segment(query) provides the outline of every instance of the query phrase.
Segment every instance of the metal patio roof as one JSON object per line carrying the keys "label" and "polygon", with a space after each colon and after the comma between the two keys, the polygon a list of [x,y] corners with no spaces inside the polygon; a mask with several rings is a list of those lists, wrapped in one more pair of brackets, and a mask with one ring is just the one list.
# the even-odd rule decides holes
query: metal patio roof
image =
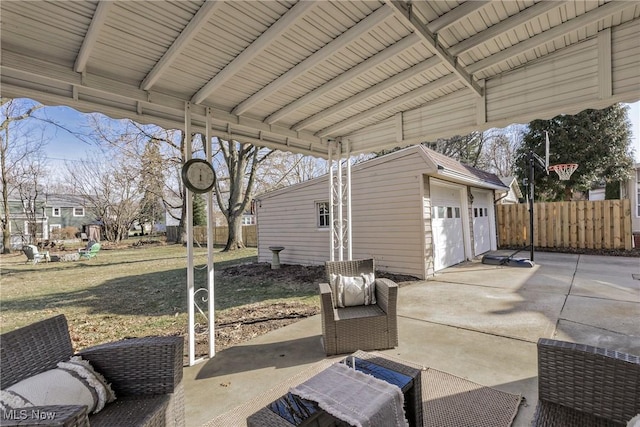
{"label": "metal patio roof", "polygon": [[83,112],[101,112],[113,118],[125,117],[170,128],[184,128],[185,104],[189,103],[194,130],[203,130],[206,113],[211,115],[214,135],[286,150],[326,157],[329,142],[348,139],[354,153],[372,151],[541,118],[640,99],[640,1],[392,1],[241,1],[15,1],[1,1],[1,90],[4,97],[28,97],[49,105],[67,105]]}

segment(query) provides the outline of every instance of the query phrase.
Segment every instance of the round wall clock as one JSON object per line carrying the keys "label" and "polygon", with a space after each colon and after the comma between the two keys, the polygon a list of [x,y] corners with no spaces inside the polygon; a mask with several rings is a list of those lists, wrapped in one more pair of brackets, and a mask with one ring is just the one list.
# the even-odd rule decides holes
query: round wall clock
{"label": "round wall clock", "polygon": [[184,164],[182,168],[182,179],[186,187],[192,192],[201,194],[211,191],[214,186],[215,180],[214,170],[211,164],[205,160],[201,159],[191,159]]}

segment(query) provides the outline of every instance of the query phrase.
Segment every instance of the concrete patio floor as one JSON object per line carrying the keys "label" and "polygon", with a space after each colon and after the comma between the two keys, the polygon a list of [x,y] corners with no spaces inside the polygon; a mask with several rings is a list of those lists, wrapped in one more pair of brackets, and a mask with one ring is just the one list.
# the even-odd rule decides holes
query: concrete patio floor
{"label": "concrete patio floor", "polygon": [[[432,279],[401,287],[399,294],[399,346],[385,353],[459,376],[481,384],[524,396],[525,400],[514,422],[514,426],[529,426],[537,401],[537,365],[536,342],[541,337],[577,342],[640,355],[640,258],[547,253],[537,252],[533,269],[484,265],[478,259],[443,270]],[[184,370],[187,426],[198,426],[248,400],[307,367],[326,358],[321,343],[320,316],[314,316],[218,353],[214,358]]]}

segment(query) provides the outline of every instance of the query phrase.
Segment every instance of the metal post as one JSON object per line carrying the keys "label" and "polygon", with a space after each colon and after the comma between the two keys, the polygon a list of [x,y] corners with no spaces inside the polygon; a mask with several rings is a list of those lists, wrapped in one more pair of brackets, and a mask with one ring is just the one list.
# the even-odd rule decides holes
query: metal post
{"label": "metal post", "polygon": [[[195,300],[194,277],[194,263],[193,240],[193,216],[192,203],[193,197],[192,192],[185,188],[186,217],[187,251],[187,295],[188,317],[189,358],[189,366],[195,365]],[[185,124],[184,128],[185,136],[185,149],[184,158],[186,162],[191,158],[192,149],[191,132],[191,106],[188,101],[185,105]]]}
{"label": "metal post", "polygon": [[[207,259],[208,273],[207,277],[208,295],[208,309],[209,353],[210,358],[215,355],[215,311],[214,290],[215,286],[214,279],[214,246],[215,242],[214,235],[214,214],[213,193],[212,191],[207,194]],[[211,109],[207,106],[206,113],[206,141],[205,146],[206,158],[209,163],[212,163],[211,130]]]}
{"label": "metal post", "polygon": [[535,160],[533,151],[530,151],[528,156],[529,164],[529,212],[530,216],[529,220],[530,248],[530,259],[533,263],[534,259],[534,238],[533,234],[534,230],[534,181],[535,167],[534,162]]}
{"label": "metal post", "polygon": [[337,196],[338,219],[337,225],[338,247],[338,260],[343,262],[344,258],[344,247],[343,214],[343,192],[342,173],[343,175],[342,166],[342,143],[340,143],[338,147],[339,147],[338,161],[338,168],[337,185],[336,187],[337,191],[336,198]]}
{"label": "metal post", "polygon": [[346,142],[347,160],[347,187],[346,191],[347,195],[347,220],[346,224],[347,230],[347,246],[348,260],[353,260],[352,243],[352,208],[351,185],[351,163],[350,159],[351,155],[350,143],[348,139]]}
{"label": "metal post", "polygon": [[330,261],[334,261],[335,259],[334,227],[333,196],[334,198],[333,177],[333,157],[332,159],[333,149],[332,145],[330,142],[328,152],[328,162],[329,184],[329,227],[330,235],[329,233],[330,247]]}

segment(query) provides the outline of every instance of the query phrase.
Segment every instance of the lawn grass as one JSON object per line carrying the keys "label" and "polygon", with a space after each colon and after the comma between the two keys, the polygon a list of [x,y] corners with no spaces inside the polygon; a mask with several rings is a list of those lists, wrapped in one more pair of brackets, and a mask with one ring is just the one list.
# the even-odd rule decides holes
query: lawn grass
{"label": "lawn grass", "polygon": [[[26,257],[21,253],[0,256],[0,330],[4,332],[61,313],[66,315],[75,349],[132,336],[184,334],[187,328],[186,249],[183,245],[148,245],[123,249],[102,249],[96,258],[71,262],[60,262],[25,264]],[[317,283],[293,283],[262,275],[242,275],[243,265],[257,263],[257,251],[254,247],[226,253],[215,249],[215,294],[216,314],[259,303],[295,301],[318,306]],[[206,287],[206,248],[195,248],[196,287]],[[223,272],[233,266],[234,275]]]}

